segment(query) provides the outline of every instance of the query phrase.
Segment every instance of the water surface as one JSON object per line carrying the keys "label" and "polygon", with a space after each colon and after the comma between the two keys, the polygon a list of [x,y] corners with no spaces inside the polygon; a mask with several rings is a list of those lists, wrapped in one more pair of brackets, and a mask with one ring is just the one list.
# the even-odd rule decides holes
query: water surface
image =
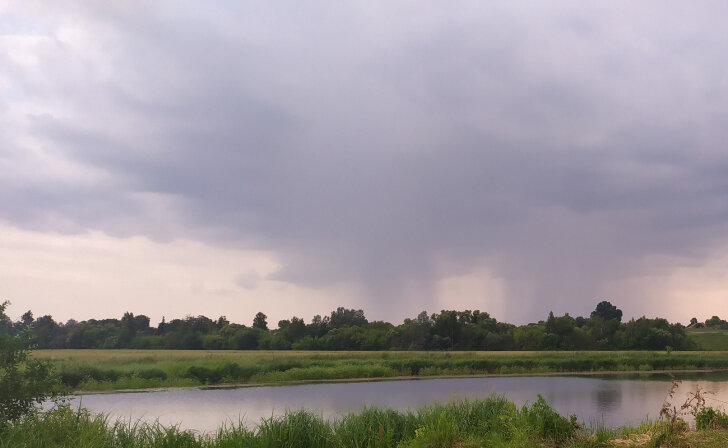
{"label": "water surface", "polygon": [[[670,385],[668,376],[663,374],[643,374],[645,375],[495,377],[432,379],[346,383],[334,383],[228,389],[194,389],[153,392],[86,395],[75,397],[73,403],[80,403],[91,411],[109,414],[113,418],[153,421],[157,419],[164,425],[179,425],[184,429],[213,432],[223,424],[243,422],[252,427],[264,418],[282,414],[287,410],[308,409],[326,418],[339,417],[349,412],[359,411],[365,406],[389,407],[400,410],[414,409],[437,402],[445,403],[452,400],[480,398],[495,394],[503,395],[518,406],[534,402],[540,393],[561,415],[576,414],[587,426],[604,425],[611,427],[638,424],[647,418],[656,419]],[[679,387],[674,403],[679,407],[689,392],[694,391],[698,385],[710,393],[708,404],[718,408],[728,401],[728,373],[688,374]]]}

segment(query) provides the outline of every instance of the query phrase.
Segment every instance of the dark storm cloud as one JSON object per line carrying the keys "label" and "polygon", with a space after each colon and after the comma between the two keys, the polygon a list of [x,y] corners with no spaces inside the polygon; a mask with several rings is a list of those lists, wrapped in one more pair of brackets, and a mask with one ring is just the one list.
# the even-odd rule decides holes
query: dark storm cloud
{"label": "dark storm cloud", "polygon": [[[275,278],[315,287],[354,281],[364,288],[368,309],[386,302],[403,314],[431,306],[435,280],[484,264],[506,282],[511,318],[540,318],[549,308],[588,312],[604,283],[648,271],[643,259],[656,254],[702,260],[728,239],[728,153],[724,148],[728,63],[719,56],[728,39],[715,25],[725,8],[720,4],[691,6],[675,12],[656,3],[626,13],[617,6],[586,7],[579,2],[543,4],[526,11],[510,5],[444,7],[413,4],[406,9],[396,7],[252,4],[199,7],[75,9],[73,23],[88,30],[104,51],[88,57],[55,40],[37,50],[40,62],[31,75],[16,67],[10,76],[36,111],[27,118],[28,133],[49,153],[100,173],[100,180],[81,185],[47,178],[2,180],[2,217],[18,225],[55,230],[60,218],[70,229],[99,229],[117,235],[143,234],[157,238],[180,236],[275,251],[284,263]],[[166,220],[159,220],[139,198],[150,195],[170,207]],[[425,292],[416,302],[396,305],[405,286],[414,282]],[[54,114],[53,103],[71,104],[72,112]],[[108,74],[98,74],[93,65],[110,66]],[[53,25],[54,17],[41,15],[37,19]],[[686,25],[686,17],[703,25]]]}

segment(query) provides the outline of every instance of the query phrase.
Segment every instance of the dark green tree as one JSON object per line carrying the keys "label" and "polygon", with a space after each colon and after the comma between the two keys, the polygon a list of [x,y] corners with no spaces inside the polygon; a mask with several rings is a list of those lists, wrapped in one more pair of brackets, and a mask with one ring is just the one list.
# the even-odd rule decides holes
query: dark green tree
{"label": "dark green tree", "polygon": [[[433,324],[432,330],[433,336],[438,336],[438,348],[448,348],[453,349],[460,340],[460,336],[462,331],[462,325],[459,319],[459,312],[452,310],[443,310],[438,314],[433,314],[432,318]],[[449,343],[450,347],[445,347],[445,339]]]}
{"label": "dark green tree", "polygon": [[127,347],[132,339],[135,335],[137,330],[136,325],[136,321],[133,313],[125,312],[121,320],[120,325],[121,326],[119,335],[118,340],[119,348]]}
{"label": "dark green tree", "polygon": [[362,310],[347,309],[343,307],[338,307],[336,311],[332,311],[331,314],[329,323],[332,328],[339,328],[345,326],[360,326],[365,324],[368,322]]}
{"label": "dark green tree", "polygon": [[315,337],[320,337],[326,334],[329,329],[329,324],[330,318],[327,316],[315,315],[312,319],[311,323],[307,327],[307,331],[310,336]]}
{"label": "dark green tree", "polygon": [[623,314],[621,310],[607,301],[602,301],[597,305],[595,310],[591,314],[591,318],[598,317],[606,321],[613,320],[620,322]]}
{"label": "dark green tree", "polygon": [[264,313],[260,312],[259,312],[255,315],[252,326],[255,328],[268,331],[267,321],[267,317]]}
{"label": "dark green tree", "polygon": [[20,320],[15,324],[16,332],[21,332],[26,330],[30,328],[34,321],[33,315],[30,310],[23,314]]}
{"label": "dark green tree", "polygon": [[728,322],[722,319],[717,316],[712,316],[711,318],[705,321],[705,326],[710,327],[708,328],[723,329],[728,329]]}

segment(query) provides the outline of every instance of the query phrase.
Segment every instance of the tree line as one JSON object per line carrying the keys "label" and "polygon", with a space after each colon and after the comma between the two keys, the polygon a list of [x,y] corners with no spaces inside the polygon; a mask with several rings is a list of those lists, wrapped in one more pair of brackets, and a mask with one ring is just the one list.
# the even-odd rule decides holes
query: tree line
{"label": "tree line", "polygon": [[[599,303],[589,317],[555,316],[552,311],[545,320],[520,326],[498,321],[487,312],[445,310],[431,314],[424,311],[398,325],[380,321],[369,321],[363,311],[340,307],[326,316],[315,315],[308,324],[302,318],[294,317],[278,321],[277,328],[270,328],[265,313],[257,313],[250,326],[229,322],[223,315],[215,320],[202,315],[167,321],[163,319],[156,327],[150,325],[150,317],[127,312],[119,319],[56,322],[49,314],[35,319],[30,310],[14,323],[3,312],[0,318],[0,334],[26,334],[33,345],[41,349],[201,349],[212,350],[225,349],[248,350],[260,349],[281,350],[594,350],[685,350],[695,348],[686,333],[686,326],[660,318],[640,318],[622,322],[622,311],[607,301]],[[725,322],[715,317],[710,323],[720,327]]]}

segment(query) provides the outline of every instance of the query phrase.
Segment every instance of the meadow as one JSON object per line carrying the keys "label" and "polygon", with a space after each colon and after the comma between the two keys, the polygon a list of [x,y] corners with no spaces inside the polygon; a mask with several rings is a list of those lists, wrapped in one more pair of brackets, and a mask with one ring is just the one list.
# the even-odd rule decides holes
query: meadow
{"label": "meadow", "polygon": [[728,330],[702,328],[704,329],[689,329],[687,333],[690,340],[694,342],[697,349],[701,350],[716,351],[723,351],[728,350]]}
{"label": "meadow", "polygon": [[721,351],[679,352],[651,351],[589,351],[483,352],[315,351],[220,351],[148,350],[37,350],[32,356],[51,360],[63,383],[70,391],[94,391],[195,386],[293,383],[297,382],[372,379],[382,378],[485,375],[632,372],[644,372],[666,370],[728,369],[728,352]]}

